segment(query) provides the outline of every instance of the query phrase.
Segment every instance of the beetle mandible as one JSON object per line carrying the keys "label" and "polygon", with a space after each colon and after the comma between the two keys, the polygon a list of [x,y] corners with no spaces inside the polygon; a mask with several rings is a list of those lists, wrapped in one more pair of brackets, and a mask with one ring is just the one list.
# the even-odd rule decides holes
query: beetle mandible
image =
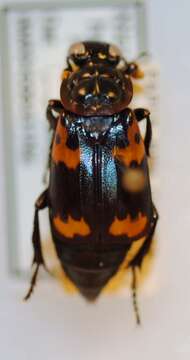
{"label": "beetle mandible", "polygon": [[[42,251],[39,227],[39,211],[48,207],[52,237],[59,260],[66,275],[76,286],[81,294],[90,301],[95,300],[107,283],[111,281],[122,265],[132,270],[132,286],[133,302],[137,323],[140,323],[136,297],[136,268],[141,266],[144,257],[149,251],[158,218],[157,212],[152,200],[147,160],[151,138],[151,131],[150,114],[148,110],[141,108],[133,110],[128,107],[133,97],[133,88],[131,78],[140,78],[143,74],[135,62],[127,62],[118,48],[114,45],[102,42],[87,41],[73,44],[70,48],[67,59],[67,68],[63,71],[60,92],[60,100],[50,100],[47,109],[47,118],[53,133],[49,159],[49,186],[38,198],[35,205],[34,228],[32,237],[34,252],[33,264],[36,266],[31,280],[31,285],[25,299],[29,298],[36,282],[39,267],[45,263]],[[146,120],[146,131],[144,140],[141,135],[138,124],[142,119]]]}

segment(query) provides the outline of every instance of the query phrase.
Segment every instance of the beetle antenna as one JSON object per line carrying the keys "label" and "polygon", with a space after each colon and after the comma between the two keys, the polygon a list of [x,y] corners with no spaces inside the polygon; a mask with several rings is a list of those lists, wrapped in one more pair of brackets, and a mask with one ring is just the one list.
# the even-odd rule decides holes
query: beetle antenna
{"label": "beetle antenna", "polygon": [[41,264],[36,264],[36,266],[35,270],[31,279],[31,282],[30,287],[25,297],[24,296],[24,301],[27,301],[30,297],[36,284],[37,277],[40,265]]}
{"label": "beetle antenna", "polygon": [[141,321],[140,323],[140,318],[138,305],[137,300],[136,278],[136,271],[135,267],[132,267],[132,294],[133,304],[134,312],[136,317],[136,321],[137,325],[140,325]]}

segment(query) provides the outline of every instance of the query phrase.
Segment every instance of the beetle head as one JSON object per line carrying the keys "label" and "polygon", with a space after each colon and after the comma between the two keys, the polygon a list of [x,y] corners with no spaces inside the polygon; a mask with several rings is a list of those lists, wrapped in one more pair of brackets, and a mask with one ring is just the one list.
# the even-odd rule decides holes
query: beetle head
{"label": "beetle head", "polygon": [[89,116],[94,115],[111,115],[122,110],[128,106],[132,98],[133,92],[132,83],[130,78],[133,74],[136,64],[128,64],[123,57],[119,49],[114,45],[110,45],[106,43],[94,42],[82,42],[72,45],[70,48],[67,59],[68,67],[64,72],[61,87],[61,101],[66,109],[79,115]]}

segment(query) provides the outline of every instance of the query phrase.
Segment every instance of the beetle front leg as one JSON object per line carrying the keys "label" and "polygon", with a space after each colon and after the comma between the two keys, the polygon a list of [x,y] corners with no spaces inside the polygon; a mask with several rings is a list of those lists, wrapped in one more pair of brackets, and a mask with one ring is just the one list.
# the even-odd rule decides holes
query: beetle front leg
{"label": "beetle front leg", "polygon": [[152,136],[152,128],[150,118],[150,114],[149,110],[142,108],[138,108],[134,110],[135,116],[138,122],[142,121],[142,120],[146,119],[146,131],[144,141],[146,153],[149,157],[150,155],[150,154],[149,150],[151,142]]}
{"label": "beetle front leg", "polygon": [[39,211],[47,207],[48,205],[48,190],[46,189],[39,197],[36,202],[35,205],[35,209],[34,222],[32,240],[34,252],[34,256],[33,260],[32,265],[36,265],[33,275],[31,279],[31,284],[29,289],[25,297],[24,296],[24,300],[28,300],[30,297],[33,291],[34,287],[36,283],[38,273],[40,265],[43,265],[46,269],[45,265],[42,252],[41,242],[39,224]]}
{"label": "beetle front leg", "polygon": [[[50,130],[51,128],[54,132],[55,131],[59,117],[64,115],[64,108],[60,100],[55,100],[51,99],[50,101],[49,99],[48,105],[46,111],[46,116],[48,120],[50,125]],[[47,164],[44,172],[43,179],[43,183],[46,184],[47,182],[47,176],[50,164],[50,161],[53,138],[52,137],[52,141],[50,145],[49,156],[48,154]]]}
{"label": "beetle front leg", "polygon": [[50,125],[50,128],[54,130],[56,129],[57,123],[60,115],[64,115],[64,108],[60,100],[55,100],[51,99],[53,100],[49,100],[46,112],[46,115]]}

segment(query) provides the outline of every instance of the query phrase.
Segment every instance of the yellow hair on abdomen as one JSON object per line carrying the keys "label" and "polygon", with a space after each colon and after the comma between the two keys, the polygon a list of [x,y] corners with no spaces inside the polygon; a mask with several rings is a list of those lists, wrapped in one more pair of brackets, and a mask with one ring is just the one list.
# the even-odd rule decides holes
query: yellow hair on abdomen
{"label": "yellow hair on abdomen", "polygon": [[144,237],[132,243],[130,248],[126,255],[126,256],[119,268],[117,272],[109,281],[102,291],[104,293],[110,293],[118,291],[125,283],[126,281],[126,271],[130,262],[137,254],[144,243],[146,238]]}

